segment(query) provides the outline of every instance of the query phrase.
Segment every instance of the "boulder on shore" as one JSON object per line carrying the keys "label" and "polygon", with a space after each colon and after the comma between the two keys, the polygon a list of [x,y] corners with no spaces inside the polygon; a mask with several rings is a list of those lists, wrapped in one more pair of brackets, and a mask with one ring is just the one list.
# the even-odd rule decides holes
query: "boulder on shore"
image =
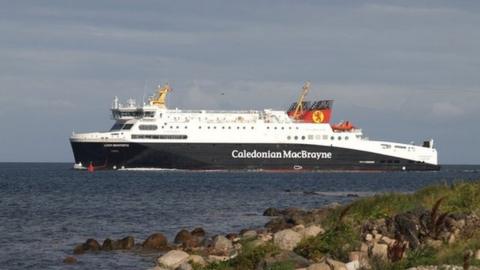
{"label": "boulder on shore", "polygon": [[187,262],[189,257],[189,254],[183,251],[179,250],[172,250],[157,259],[157,263],[158,262],[160,266],[166,267],[170,269],[175,269],[181,265],[183,263]]}
{"label": "boulder on shore", "polygon": [[190,255],[187,261],[193,264],[199,265],[203,267],[204,266],[206,266],[206,262],[204,258],[202,256],[196,255]]}
{"label": "boulder on shore", "polygon": [[331,270],[330,266],[328,264],[324,263],[314,263],[316,264],[312,264],[305,269],[309,270]]}
{"label": "boulder on shore", "polygon": [[126,237],[116,241],[116,246],[120,249],[128,250],[133,248],[135,244],[134,239],[132,236],[128,236]]}
{"label": "boulder on shore", "polygon": [[290,229],[286,229],[278,232],[274,234],[273,238],[274,244],[278,246],[280,249],[285,250],[292,250],[298,245],[302,238],[301,234],[298,233]]}
{"label": "boulder on shore", "polygon": [[257,267],[257,269],[270,269],[275,263],[286,262],[290,262],[293,264],[294,268],[303,268],[308,267],[311,263],[309,260],[299,255],[292,251],[285,250],[278,253],[269,255],[262,260]]}
{"label": "boulder on shore", "polygon": [[218,235],[214,237],[212,245],[212,253],[218,255],[228,255],[229,252],[233,249],[233,245],[231,240],[227,239],[226,237],[221,235]]}
{"label": "boulder on shore", "polygon": [[101,249],[101,247],[99,243],[94,239],[87,239],[87,241],[85,243],[77,245],[72,252],[77,255],[85,253],[87,251],[100,251]]}
{"label": "boulder on shore", "polygon": [[112,239],[106,238],[108,239],[105,239],[102,245],[102,248],[101,249],[105,251],[110,251],[115,249],[114,245],[114,241],[110,240]]}
{"label": "boulder on shore", "polygon": [[151,235],[142,243],[142,246],[143,248],[152,249],[162,250],[167,248],[168,247],[168,243],[167,239],[163,234],[159,233],[155,233]]}
{"label": "boulder on shore", "polygon": [[197,228],[196,228],[191,231],[191,235],[194,237],[198,237],[203,238],[205,237],[206,233],[204,229],[200,227],[199,227]]}
{"label": "boulder on shore", "polygon": [[304,231],[304,237],[307,238],[311,237],[315,237],[320,234],[322,234],[326,231],[324,229],[316,225],[311,225],[307,227],[306,227]]}
{"label": "boulder on shore", "polygon": [[188,230],[182,229],[176,235],[174,239],[174,243],[177,244],[182,244],[188,242],[192,240],[192,236],[190,232]]}

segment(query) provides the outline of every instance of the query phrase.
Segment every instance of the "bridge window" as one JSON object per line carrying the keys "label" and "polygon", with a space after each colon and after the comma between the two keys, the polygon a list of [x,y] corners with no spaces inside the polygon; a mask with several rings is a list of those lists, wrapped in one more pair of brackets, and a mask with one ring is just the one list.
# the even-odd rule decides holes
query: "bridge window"
{"label": "bridge window", "polygon": [[133,124],[125,124],[122,129],[123,130],[130,130],[133,126]]}
{"label": "bridge window", "polygon": [[123,123],[118,123],[114,124],[110,130],[111,131],[115,131],[119,130],[123,127]]}
{"label": "bridge window", "polygon": [[155,116],[155,112],[151,111],[145,111],[144,113],[144,117],[154,117]]}

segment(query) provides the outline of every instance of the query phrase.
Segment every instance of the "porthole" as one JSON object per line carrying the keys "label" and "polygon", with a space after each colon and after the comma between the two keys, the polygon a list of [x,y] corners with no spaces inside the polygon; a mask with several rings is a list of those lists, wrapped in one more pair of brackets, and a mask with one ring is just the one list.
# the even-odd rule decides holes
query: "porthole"
{"label": "porthole", "polygon": [[287,139],[290,140],[291,138],[291,136],[287,136]]}
{"label": "porthole", "polygon": [[275,131],[277,128],[278,127],[274,127]]}
{"label": "porthole", "polygon": [[347,136],[345,136],[345,140],[349,140],[349,137]]}
{"label": "porthole", "polygon": [[201,129],[201,126],[199,126],[198,129]]}
{"label": "porthole", "polygon": [[333,136],[331,136],[330,139],[333,140],[336,138]]}
{"label": "porthole", "polygon": [[214,126],[213,129],[216,129],[216,126]]}
{"label": "porthole", "polygon": [[340,136],[338,136],[338,140],[342,140],[342,137]]}
{"label": "porthole", "polygon": [[301,136],[301,139],[304,140],[305,140],[305,136]]}
{"label": "porthole", "polygon": [[252,125],[251,129],[253,130],[254,128]]}
{"label": "porthole", "polygon": [[246,129],[245,125],[243,128],[244,129]]}
{"label": "porthole", "polygon": [[298,140],[298,136],[294,136],[294,139],[297,140]]}

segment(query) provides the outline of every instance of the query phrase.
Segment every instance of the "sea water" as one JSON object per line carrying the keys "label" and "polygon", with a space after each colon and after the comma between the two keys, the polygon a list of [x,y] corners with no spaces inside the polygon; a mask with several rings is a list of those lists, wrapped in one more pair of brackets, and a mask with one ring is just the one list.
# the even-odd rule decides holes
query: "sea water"
{"label": "sea water", "polygon": [[105,238],[118,239],[130,235],[140,244],[150,233],[161,232],[171,241],[179,230],[203,227],[209,235],[231,233],[246,228],[260,228],[269,220],[261,214],[267,207],[297,207],[307,209],[322,207],[334,202],[345,203],[358,197],[385,192],[412,192],[428,185],[441,183],[450,184],[456,181],[471,181],[480,180],[480,166],[445,166],[438,172],[341,173],[337,172],[306,173],[222,172],[157,171],[153,170],[117,171],[97,171],[93,173],[72,170],[72,164],[60,163],[0,163],[0,269],[146,269],[154,266],[154,260],[160,254],[125,251],[90,253],[77,256],[78,264],[66,265],[62,262],[65,257],[71,255],[74,246],[90,238],[95,238],[101,243]]}

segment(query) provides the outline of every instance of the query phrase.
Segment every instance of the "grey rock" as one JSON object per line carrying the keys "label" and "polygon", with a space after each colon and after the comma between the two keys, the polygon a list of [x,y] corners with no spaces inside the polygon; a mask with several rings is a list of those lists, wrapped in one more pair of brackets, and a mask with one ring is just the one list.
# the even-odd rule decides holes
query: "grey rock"
{"label": "grey rock", "polygon": [[280,249],[285,250],[292,250],[298,245],[302,238],[302,236],[298,233],[290,229],[286,229],[278,232],[274,234],[273,239],[275,245],[277,245]]}
{"label": "grey rock", "polygon": [[232,241],[231,241],[224,236],[220,235],[218,235],[214,237],[212,245],[213,253],[217,255],[221,254],[224,255],[228,255],[229,253],[233,248],[233,246]]}
{"label": "grey rock", "polygon": [[189,258],[189,254],[183,251],[179,250],[172,250],[157,259],[157,261],[159,265],[170,269],[175,269],[181,265],[183,263],[187,262],[188,258]]}

